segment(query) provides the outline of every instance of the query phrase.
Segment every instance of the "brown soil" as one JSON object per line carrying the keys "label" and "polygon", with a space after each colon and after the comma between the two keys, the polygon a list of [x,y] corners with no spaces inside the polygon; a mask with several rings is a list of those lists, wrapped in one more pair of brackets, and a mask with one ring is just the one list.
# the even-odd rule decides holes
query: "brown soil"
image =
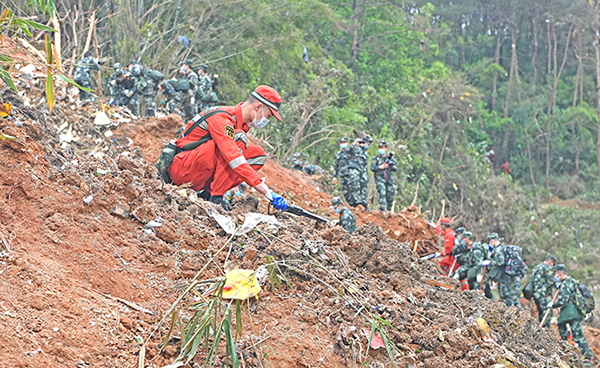
{"label": "brown soil", "polygon": [[[173,288],[191,279],[229,238],[204,209],[209,206],[157,180],[153,164],[163,144],[183,122],[175,116],[110,126],[112,138],[93,124],[92,108],[60,104],[52,117],[23,104],[17,96],[3,88],[1,97],[15,107],[10,118],[0,120],[0,131],[15,137],[26,146],[3,140],[0,147],[0,243],[4,249],[0,256],[0,361],[8,367],[136,367],[142,341],[146,340],[181,289]],[[273,291],[268,280],[251,312],[243,312],[243,333],[237,345],[245,367],[355,367],[367,361],[370,367],[393,367],[384,349],[366,351],[367,340],[361,333],[376,316],[394,326],[385,328],[401,352],[395,358],[411,367],[490,367],[500,363],[506,366],[546,367],[583,366],[575,348],[558,340],[555,332],[538,329],[528,310],[519,310],[489,301],[476,292],[459,293],[457,281],[442,277],[435,263],[420,260],[414,248],[424,254],[435,248],[437,236],[413,207],[391,217],[356,211],[360,229],[351,236],[339,227],[316,229],[314,222],[282,213],[276,215],[282,224],[276,234],[280,241],[255,231],[232,239],[229,259],[235,259],[242,268],[255,269],[266,263],[267,254],[287,263],[280,266],[294,289],[285,286]],[[261,171],[270,186],[304,208],[327,215],[331,196],[318,189],[313,178],[281,167],[271,161]],[[161,326],[147,344],[146,367],[160,367],[173,362],[181,348],[177,340],[158,351],[167,327]],[[266,212],[266,200],[250,193],[226,215],[241,221],[249,211]],[[227,254],[223,251],[199,278],[204,279],[220,276]],[[61,146],[56,128],[67,121],[78,140]],[[124,299],[152,311],[151,315],[103,295]],[[144,228],[145,223],[160,217],[163,225],[153,232]],[[482,317],[491,327],[487,334],[476,321]],[[191,365],[202,363],[202,349]]]}

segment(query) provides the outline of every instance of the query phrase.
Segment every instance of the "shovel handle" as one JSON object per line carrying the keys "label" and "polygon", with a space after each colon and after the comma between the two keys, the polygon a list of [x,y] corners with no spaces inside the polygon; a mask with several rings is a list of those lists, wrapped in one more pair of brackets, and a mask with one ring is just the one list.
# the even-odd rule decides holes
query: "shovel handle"
{"label": "shovel handle", "polygon": [[[543,318],[539,326],[541,329],[547,319],[552,308],[547,308],[547,309]],[[551,303],[553,304],[555,301],[558,295],[560,290],[561,284],[559,284],[555,293],[552,299]]]}
{"label": "shovel handle", "polygon": [[481,280],[479,289],[481,292],[483,284],[486,271],[487,267],[488,266],[484,266],[482,276],[482,280]]}

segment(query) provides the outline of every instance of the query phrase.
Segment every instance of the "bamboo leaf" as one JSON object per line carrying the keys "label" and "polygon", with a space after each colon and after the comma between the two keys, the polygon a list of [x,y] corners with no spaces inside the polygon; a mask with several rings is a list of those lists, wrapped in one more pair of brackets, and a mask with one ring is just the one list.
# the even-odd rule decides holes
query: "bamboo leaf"
{"label": "bamboo leaf", "polygon": [[14,84],[11,77],[8,72],[1,67],[0,68],[0,80],[10,87],[11,88],[16,92],[17,92],[16,86]]}
{"label": "bamboo leaf", "polygon": [[50,39],[46,33],[45,38],[45,42],[46,50],[47,56],[46,54],[47,59],[47,63],[49,67],[52,65],[53,56],[52,53],[52,44]]}
{"label": "bamboo leaf", "polygon": [[163,348],[160,350],[164,350],[164,349],[166,346],[171,337],[172,333],[174,329],[176,318],[176,311],[173,311],[171,318],[171,322],[170,327],[165,338],[163,342]]}
{"label": "bamboo leaf", "polygon": [[[26,28],[31,28],[43,31],[52,32],[56,32],[56,30],[55,29],[31,20],[28,20],[20,18],[15,18],[14,21],[15,23],[20,25]],[[31,34],[28,29],[29,35],[31,35]]]}
{"label": "bamboo leaf", "polygon": [[54,92],[53,77],[52,73],[49,69],[48,71],[46,83],[46,100],[47,98],[50,113],[52,112],[54,104]]}
{"label": "bamboo leaf", "polygon": [[1,16],[0,17],[0,23],[3,23],[8,17],[12,15],[12,12],[7,8],[5,9],[4,9]]}
{"label": "bamboo leaf", "polygon": [[0,53],[0,62],[11,62],[13,61],[12,58],[11,58],[7,55]]}
{"label": "bamboo leaf", "polygon": [[242,310],[241,306],[242,302],[241,300],[236,300],[236,336],[235,340],[237,341],[239,335],[240,337],[243,331],[242,320]]}
{"label": "bamboo leaf", "polygon": [[229,317],[224,320],[223,327],[226,341],[227,353],[231,356],[233,368],[240,368],[240,363],[237,354],[235,343],[233,339],[232,334],[231,327],[232,329],[231,320],[231,311]]}
{"label": "bamboo leaf", "polygon": [[60,72],[61,70],[60,59],[58,54],[56,48],[55,44],[52,44],[53,54],[54,52],[55,57],[57,70]]}
{"label": "bamboo leaf", "polygon": [[58,72],[55,76],[76,87],[89,92],[96,92],[96,91],[79,85],[74,81],[67,77],[61,74],[58,74]]}

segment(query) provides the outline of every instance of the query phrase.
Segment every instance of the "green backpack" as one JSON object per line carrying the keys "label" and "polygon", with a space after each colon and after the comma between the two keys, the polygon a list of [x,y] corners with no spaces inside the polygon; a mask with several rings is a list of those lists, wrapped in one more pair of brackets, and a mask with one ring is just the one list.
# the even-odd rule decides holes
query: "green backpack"
{"label": "green backpack", "polygon": [[[195,149],[212,138],[208,132],[197,141],[189,143],[181,148],[177,147],[173,141],[164,146],[155,167],[157,168],[159,177],[168,184],[173,184],[169,174],[169,169],[176,155],[181,152],[186,151],[190,151]],[[220,110],[213,110],[202,116],[199,114],[193,118],[194,124],[189,128],[180,136],[177,138],[182,138],[188,135],[199,125],[212,115],[219,113],[225,113],[230,114],[226,111]]]}
{"label": "green backpack", "polygon": [[164,74],[156,70],[147,68],[145,72],[145,76],[151,78],[157,82],[158,83],[159,83],[165,78]]}
{"label": "green backpack", "polygon": [[585,316],[587,314],[591,313],[595,308],[595,300],[593,295],[589,287],[584,284],[578,281],[576,282],[577,286],[575,291],[576,295],[575,300],[575,304],[578,310],[581,314]]}

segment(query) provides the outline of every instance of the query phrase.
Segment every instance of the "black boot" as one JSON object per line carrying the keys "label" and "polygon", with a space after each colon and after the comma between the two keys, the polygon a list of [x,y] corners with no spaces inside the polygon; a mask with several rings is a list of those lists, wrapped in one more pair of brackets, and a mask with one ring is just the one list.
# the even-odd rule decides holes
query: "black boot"
{"label": "black boot", "polygon": [[230,208],[229,202],[223,199],[223,196],[211,196],[210,199],[211,202],[217,204],[221,204],[224,210],[229,211],[227,212],[231,211],[231,206]]}
{"label": "black boot", "polygon": [[207,191],[207,190],[197,191],[198,198],[203,199],[201,200],[209,201],[211,197],[210,192]]}

